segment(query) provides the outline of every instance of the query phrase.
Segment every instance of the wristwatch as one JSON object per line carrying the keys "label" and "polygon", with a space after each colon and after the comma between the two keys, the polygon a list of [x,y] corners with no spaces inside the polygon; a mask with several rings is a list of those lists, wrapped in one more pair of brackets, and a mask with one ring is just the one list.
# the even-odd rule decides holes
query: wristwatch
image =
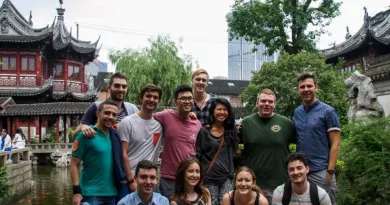
{"label": "wristwatch", "polygon": [[330,173],[328,174],[332,175],[336,173],[336,171],[331,169],[329,170],[328,168],[327,173]]}

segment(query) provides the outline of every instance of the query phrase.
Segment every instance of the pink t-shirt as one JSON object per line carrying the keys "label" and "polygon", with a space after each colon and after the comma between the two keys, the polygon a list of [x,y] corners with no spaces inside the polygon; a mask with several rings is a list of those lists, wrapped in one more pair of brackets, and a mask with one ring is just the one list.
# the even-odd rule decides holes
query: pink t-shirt
{"label": "pink t-shirt", "polygon": [[181,161],[186,158],[191,157],[195,157],[196,151],[195,153],[196,138],[201,127],[201,123],[196,119],[185,119],[179,116],[178,112],[173,112],[163,111],[153,115],[155,119],[159,121],[163,127],[163,147],[161,167],[161,176],[165,178],[171,179],[175,179],[177,169]]}

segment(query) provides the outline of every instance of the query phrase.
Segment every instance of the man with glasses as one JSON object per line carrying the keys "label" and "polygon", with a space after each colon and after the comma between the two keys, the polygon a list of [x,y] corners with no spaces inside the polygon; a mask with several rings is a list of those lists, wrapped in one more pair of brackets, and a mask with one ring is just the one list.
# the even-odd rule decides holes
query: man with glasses
{"label": "man with glasses", "polygon": [[195,157],[195,150],[196,138],[201,127],[199,120],[190,118],[190,113],[194,105],[194,100],[191,86],[186,85],[181,85],[175,90],[174,95],[175,98],[174,103],[178,106],[178,111],[170,112],[172,111],[165,111],[154,114],[154,118],[160,122],[163,127],[163,144],[165,145],[162,152],[160,190],[162,195],[168,198],[173,195],[175,186],[176,171],[180,162],[184,159],[190,157]]}

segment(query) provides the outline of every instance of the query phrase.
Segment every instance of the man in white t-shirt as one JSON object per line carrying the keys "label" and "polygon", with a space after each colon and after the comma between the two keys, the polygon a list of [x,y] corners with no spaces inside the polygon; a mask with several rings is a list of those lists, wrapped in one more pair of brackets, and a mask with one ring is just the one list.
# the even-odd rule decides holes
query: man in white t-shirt
{"label": "man in white t-shirt", "polygon": [[308,182],[307,175],[309,172],[308,162],[306,158],[303,154],[299,153],[293,153],[288,156],[286,161],[288,174],[291,181],[279,186],[274,190],[273,194],[273,198],[272,205],[332,205],[330,198],[326,191],[320,187]]}
{"label": "man in white t-shirt", "polygon": [[161,99],[162,94],[162,90],[153,84],[148,84],[142,88],[139,97],[141,103],[141,107],[140,111],[132,115],[126,117],[118,124],[118,133],[122,142],[122,146],[125,172],[126,170],[127,179],[130,190],[135,190],[136,186],[134,179],[135,171],[138,163],[143,160],[149,160],[154,163],[158,163],[159,154],[162,142],[162,127],[160,123],[153,118],[153,113],[156,109]]}

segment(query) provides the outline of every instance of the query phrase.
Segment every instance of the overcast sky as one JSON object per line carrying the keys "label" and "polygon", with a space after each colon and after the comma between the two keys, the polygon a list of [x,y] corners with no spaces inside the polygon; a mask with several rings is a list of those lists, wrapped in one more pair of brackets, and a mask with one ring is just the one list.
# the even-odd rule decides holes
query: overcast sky
{"label": "overcast sky", "polygon": [[[234,0],[106,0],[64,0],[63,6],[66,10],[65,15],[65,22],[68,28],[72,27],[72,34],[76,35],[75,21],[80,24],[79,39],[95,42],[101,36],[100,43],[103,45],[99,59],[108,63],[108,49],[121,49],[126,47],[137,48],[149,45],[147,39],[160,34],[168,34],[176,40],[182,36],[184,40],[182,46],[184,54],[192,54],[194,59],[199,61],[200,66],[208,70],[211,76],[227,76],[228,57],[227,44],[227,25],[225,16],[230,10]],[[352,35],[360,28],[363,23],[364,11],[362,7],[366,6],[370,17],[381,11],[389,9],[390,4],[389,0],[344,0],[341,9],[341,16],[334,20],[328,28],[330,35],[325,35],[316,43],[320,49],[327,48],[333,42],[340,43],[345,40],[346,26],[348,26]],[[10,0],[27,20],[31,9],[33,18],[34,27],[41,27],[52,23],[57,14],[55,8],[59,7],[59,0]],[[108,69],[111,71],[115,68],[110,64]]]}

